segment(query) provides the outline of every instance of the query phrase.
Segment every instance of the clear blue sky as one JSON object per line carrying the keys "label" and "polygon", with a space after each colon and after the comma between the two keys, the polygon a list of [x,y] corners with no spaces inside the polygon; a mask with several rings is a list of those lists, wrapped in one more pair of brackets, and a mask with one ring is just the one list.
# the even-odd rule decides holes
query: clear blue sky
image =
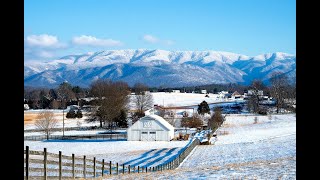
{"label": "clear blue sky", "polygon": [[176,50],[206,50],[225,51],[254,56],[260,54],[274,52],[284,52],[292,54],[296,54],[296,0],[291,0],[24,0],[24,24],[25,60],[36,60],[51,59],[70,54],[78,54],[95,51],[114,49],[153,49]]}

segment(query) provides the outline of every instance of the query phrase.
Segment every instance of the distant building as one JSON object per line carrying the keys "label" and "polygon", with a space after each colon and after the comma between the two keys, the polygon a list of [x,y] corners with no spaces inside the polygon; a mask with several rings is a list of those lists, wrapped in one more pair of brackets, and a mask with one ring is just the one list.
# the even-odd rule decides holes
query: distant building
{"label": "distant building", "polygon": [[228,93],[228,91],[222,91],[218,93],[218,97],[222,99],[223,98],[228,98],[230,96],[231,98],[231,94]]}
{"label": "distant building", "polygon": [[236,99],[240,98],[243,96],[241,94],[236,91],[233,93],[232,92],[231,98]]}
{"label": "distant building", "polygon": [[172,90],[173,93],[180,93],[180,90]]}
{"label": "distant building", "polygon": [[[248,96],[253,95],[255,94],[255,90],[248,90],[247,96],[248,94]],[[258,94],[259,96],[263,96],[263,91],[262,90],[258,90]]]}
{"label": "distant building", "polygon": [[201,90],[201,92],[200,90],[201,94],[207,94],[207,90]]}

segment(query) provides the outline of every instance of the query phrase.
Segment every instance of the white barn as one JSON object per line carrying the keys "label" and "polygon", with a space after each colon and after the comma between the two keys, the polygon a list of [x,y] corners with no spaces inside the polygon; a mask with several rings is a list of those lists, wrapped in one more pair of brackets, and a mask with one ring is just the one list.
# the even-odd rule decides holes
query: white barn
{"label": "white barn", "polygon": [[157,115],[150,114],[145,116],[141,118],[130,127],[127,130],[127,140],[130,141],[169,141],[174,138],[174,127],[161,117]]}

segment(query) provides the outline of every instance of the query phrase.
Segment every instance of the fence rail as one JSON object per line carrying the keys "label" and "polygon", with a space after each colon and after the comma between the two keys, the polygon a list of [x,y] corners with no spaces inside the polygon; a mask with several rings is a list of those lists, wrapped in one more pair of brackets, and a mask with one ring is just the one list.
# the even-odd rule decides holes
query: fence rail
{"label": "fence rail", "polygon": [[64,178],[91,178],[122,174],[139,173],[145,173],[168,170],[177,168],[195,147],[200,144],[199,139],[193,139],[190,144],[184,147],[179,155],[178,155],[172,160],[166,163],[151,167],[132,166],[123,164],[115,163],[111,161],[98,160],[94,157],[90,159],[86,158],[86,156],[76,156],[73,154],[70,156],[62,155],[61,151],[57,154],[47,152],[46,148],[44,148],[44,151],[38,151],[30,150],[28,145],[24,151],[25,157],[24,163],[25,161],[24,171],[25,175],[25,179],[50,179],[55,178],[59,179]]}
{"label": "fence rail", "polygon": [[[94,140],[112,140],[110,139],[119,140],[123,140],[127,139],[127,134],[93,134],[91,135],[64,135],[66,136],[58,135],[51,135],[50,134],[49,139],[64,140],[89,140],[87,139]],[[44,135],[39,135],[35,136],[24,136],[24,140],[35,141],[40,141],[45,140],[48,138]]]}
{"label": "fence rail", "polygon": [[[73,130],[80,131],[97,130],[109,130],[104,127],[94,126],[83,126],[81,127],[66,127],[65,126],[64,131],[75,131]],[[37,129],[25,129],[24,132],[41,132],[41,130]],[[52,131],[63,131],[63,128],[52,128]],[[113,129],[116,130],[124,130],[127,128],[116,128],[118,129]]]}

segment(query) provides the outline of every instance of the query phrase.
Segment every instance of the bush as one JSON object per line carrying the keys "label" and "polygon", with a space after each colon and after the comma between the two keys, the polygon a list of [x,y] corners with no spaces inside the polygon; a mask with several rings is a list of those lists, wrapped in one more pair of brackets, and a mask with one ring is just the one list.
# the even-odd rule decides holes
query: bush
{"label": "bush", "polygon": [[74,110],[72,109],[66,114],[66,118],[76,118],[76,114]]}
{"label": "bush", "polygon": [[259,109],[258,114],[265,115],[267,115],[267,110],[265,109]]}
{"label": "bush", "polygon": [[76,118],[82,118],[83,116],[82,111],[79,109],[78,109],[76,114]]}

